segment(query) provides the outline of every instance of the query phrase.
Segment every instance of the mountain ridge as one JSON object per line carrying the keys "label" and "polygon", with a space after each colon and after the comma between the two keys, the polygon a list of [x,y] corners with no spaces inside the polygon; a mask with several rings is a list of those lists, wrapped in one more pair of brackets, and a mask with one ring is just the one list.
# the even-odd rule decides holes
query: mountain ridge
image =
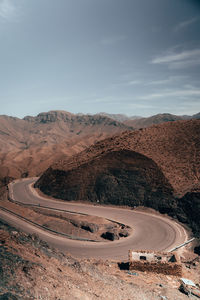
{"label": "mountain ridge", "polygon": [[56,159],[64,155],[69,156],[82,150],[99,140],[103,139],[114,134],[122,132],[125,130],[133,130],[131,127],[104,116],[77,116],[68,112],[60,111],[51,111],[46,113],[40,113],[35,117],[27,116],[22,119],[6,116],[0,116],[0,160],[1,164],[0,175],[2,182],[15,178],[38,175],[46,169]]}

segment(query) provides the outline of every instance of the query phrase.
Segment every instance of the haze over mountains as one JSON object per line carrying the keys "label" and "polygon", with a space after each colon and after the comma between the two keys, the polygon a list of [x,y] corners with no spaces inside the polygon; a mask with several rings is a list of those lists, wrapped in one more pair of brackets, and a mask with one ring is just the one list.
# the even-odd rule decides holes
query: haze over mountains
{"label": "haze over mountains", "polygon": [[142,118],[143,117],[137,116],[130,116],[130,117],[124,114],[111,114],[103,112],[101,112],[98,114],[105,116],[106,116],[120,122],[123,122],[129,120],[133,120]]}
{"label": "haze over mountains", "polygon": [[159,114],[145,118],[140,116],[131,116],[129,117],[125,115],[121,114],[114,114],[100,113],[101,115],[105,115],[118,121],[123,122],[123,123],[132,127],[135,129],[137,129],[152,126],[150,125],[159,124],[165,122],[169,122],[181,120],[200,119],[200,113],[190,116],[188,115],[175,115],[167,113]]}
{"label": "haze over mountains", "polygon": [[196,114],[192,116],[186,116],[188,115],[180,116],[167,113],[163,113],[165,114],[157,114],[157,115],[146,118],[132,119],[127,120],[124,122],[125,124],[133,127],[136,129],[148,127],[152,125],[160,124],[164,122],[170,122],[182,120],[200,119],[200,114]]}

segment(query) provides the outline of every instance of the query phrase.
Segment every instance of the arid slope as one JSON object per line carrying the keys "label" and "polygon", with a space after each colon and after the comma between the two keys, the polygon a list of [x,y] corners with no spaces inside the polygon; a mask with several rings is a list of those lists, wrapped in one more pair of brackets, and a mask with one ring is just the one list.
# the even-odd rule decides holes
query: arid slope
{"label": "arid slope", "polygon": [[[84,260],[76,259],[67,254],[52,248],[42,241],[35,235],[29,235],[20,232],[0,221],[0,251],[1,255],[0,266],[1,273],[0,288],[0,299],[44,299],[53,300],[57,299],[64,300],[76,300],[80,299],[91,300],[98,300],[135,299],[140,300],[144,299],[153,300],[159,300],[161,295],[166,299],[176,299],[187,300],[189,297],[183,294],[177,289],[180,285],[179,278],[174,276],[160,274],[139,272],[131,274],[128,270],[120,270],[118,266],[117,262],[111,261],[104,262],[100,260]],[[199,281],[198,265],[189,270],[184,267],[184,272],[183,276],[192,280],[197,284]]]}
{"label": "arid slope", "polygon": [[[108,151],[93,159],[84,163],[76,168],[73,168],[68,171],[59,170],[50,168],[41,178],[37,183],[36,186],[41,188],[42,191],[54,197],[66,200],[78,200],[120,205],[130,205],[128,206],[139,205],[150,206],[165,212],[170,211],[170,207],[173,200],[173,189],[156,164],[150,159],[136,152],[128,150],[119,150],[117,151]],[[160,202],[161,197],[163,199],[162,206]]]}
{"label": "arid slope", "polygon": [[0,178],[5,182],[11,177],[13,178],[38,175],[42,173],[50,165],[56,160],[63,156],[69,156],[79,152],[94,143],[109,136],[131,128],[121,123],[107,117],[98,115],[93,116],[87,115],[76,115],[62,111],[51,111],[47,113],[42,113],[35,117],[26,116],[23,120],[17,118],[5,116],[0,116],[0,161],[1,165],[0,174]]}
{"label": "arid slope", "polygon": [[[170,122],[148,128],[132,132],[125,132],[120,135],[103,140],[90,147],[79,154],[75,155],[67,160],[61,160],[56,163],[42,176],[41,181],[48,174],[52,174],[53,170],[57,170],[69,173],[73,171],[74,175],[76,170],[86,167],[90,163],[93,161],[101,161],[106,154],[123,150],[127,150],[137,152],[150,159],[154,162],[174,189],[175,193],[181,195],[196,188],[199,188],[200,164],[200,120],[190,120],[188,121],[184,121]],[[80,175],[80,171],[76,174]]]}

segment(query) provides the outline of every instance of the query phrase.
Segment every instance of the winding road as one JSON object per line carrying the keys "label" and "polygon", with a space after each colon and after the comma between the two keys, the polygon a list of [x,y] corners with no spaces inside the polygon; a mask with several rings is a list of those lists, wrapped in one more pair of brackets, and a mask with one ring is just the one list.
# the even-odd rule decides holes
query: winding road
{"label": "winding road", "polygon": [[9,189],[10,197],[14,200],[24,204],[44,206],[53,209],[58,209],[97,216],[102,217],[125,224],[133,228],[133,233],[128,237],[112,242],[95,242],[72,240],[66,238],[47,231],[21,219],[14,215],[0,209],[0,217],[12,225],[27,233],[37,233],[41,239],[46,241],[51,245],[72,254],[74,257],[87,258],[116,259],[120,260],[128,258],[128,250],[144,250],[167,251],[187,240],[187,234],[184,228],[173,220],[161,215],[154,214],[122,208],[104,206],[100,206],[78,203],[67,202],[49,199],[40,196],[32,186],[32,185],[36,180],[36,178],[29,178],[9,183]]}

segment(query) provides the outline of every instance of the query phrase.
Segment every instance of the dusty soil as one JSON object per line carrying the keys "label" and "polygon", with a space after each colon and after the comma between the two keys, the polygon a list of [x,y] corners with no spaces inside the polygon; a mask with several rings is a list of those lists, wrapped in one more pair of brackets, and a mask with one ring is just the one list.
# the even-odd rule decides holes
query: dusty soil
{"label": "dusty soil", "polygon": [[[160,299],[177,300],[182,300],[189,298],[179,291],[180,282],[178,277],[144,272],[121,270],[118,265],[119,262],[113,261],[103,262],[99,260],[81,260],[75,259],[66,253],[62,253],[50,247],[35,236],[22,233],[0,221],[0,251],[1,255],[0,268],[0,296],[9,293],[19,299],[34,299],[63,300],[67,299],[72,300],[77,300],[81,299],[86,300],[100,299],[111,300],[121,299],[154,300]],[[190,264],[190,269],[183,263],[184,273],[184,277],[193,280],[196,284],[200,284],[200,271],[197,265]]]}

